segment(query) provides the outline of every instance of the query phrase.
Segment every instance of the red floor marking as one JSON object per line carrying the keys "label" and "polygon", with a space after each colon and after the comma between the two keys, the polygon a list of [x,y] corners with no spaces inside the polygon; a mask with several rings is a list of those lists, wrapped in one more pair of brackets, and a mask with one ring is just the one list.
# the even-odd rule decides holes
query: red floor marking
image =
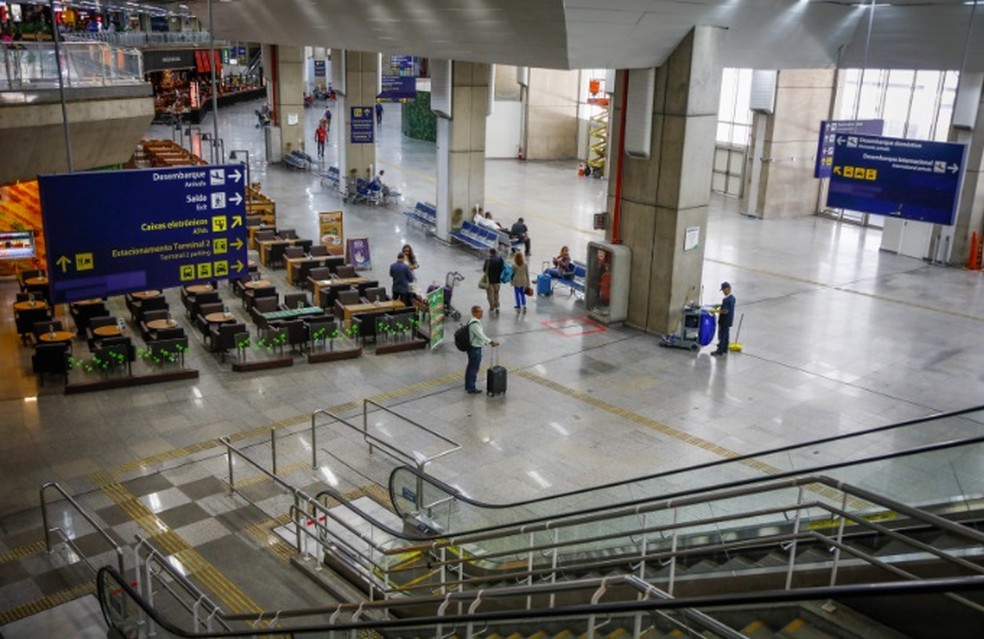
{"label": "red floor marking", "polygon": [[549,329],[563,336],[570,337],[604,332],[608,331],[606,327],[590,320],[586,315],[582,317],[568,318],[543,322]]}

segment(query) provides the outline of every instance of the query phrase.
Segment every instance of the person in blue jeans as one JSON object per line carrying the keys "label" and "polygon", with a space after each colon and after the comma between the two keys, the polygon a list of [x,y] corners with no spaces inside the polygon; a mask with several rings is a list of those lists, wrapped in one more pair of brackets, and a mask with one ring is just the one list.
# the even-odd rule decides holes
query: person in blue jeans
{"label": "person in blue jeans", "polygon": [[733,319],[735,312],[735,298],[731,293],[731,284],[726,281],[721,284],[721,290],[724,296],[722,302],[719,306],[718,327],[718,344],[716,350],[711,353],[712,356],[727,356],[729,349],[730,329],[733,324]]}
{"label": "person in blue jeans", "polygon": [[482,392],[477,386],[477,378],[482,359],[482,347],[490,343],[494,348],[499,345],[497,341],[492,340],[486,336],[481,321],[483,314],[482,306],[475,305],[471,307],[472,317],[468,321],[470,346],[467,353],[468,359],[465,375],[465,389],[468,394],[476,394]]}

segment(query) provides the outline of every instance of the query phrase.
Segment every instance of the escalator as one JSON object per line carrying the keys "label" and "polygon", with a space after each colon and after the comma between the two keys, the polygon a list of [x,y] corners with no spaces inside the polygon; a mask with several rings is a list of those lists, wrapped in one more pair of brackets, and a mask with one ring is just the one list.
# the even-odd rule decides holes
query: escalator
{"label": "escalator", "polygon": [[[398,465],[389,475],[390,504],[326,491],[314,499],[295,492],[298,501],[281,533],[285,540],[297,539],[296,552],[332,569],[362,590],[364,601],[343,616],[341,607],[311,624],[362,622],[374,609],[385,611],[375,623],[379,636],[439,636],[426,634],[391,634],[386,623],[427,626],[426,618],[458,616],[487,622],[457,636],[490,636],[501,616],[519,636],[604,636],[621,628],[629,636],[726,636],[741,629],[748,636],[845,636],[976,637],[984,634],[984,598],[979,588],[965,595],[955,591],[984,579],[984,533],[980,532],[984,500],[984,411],[979,407],[613,484],[512,504],[490,504],[475,500],[416,468]],[[739,604],[757,593],[797,603],[780,614],[774,608],[715,612],[695,630],[689,617],[682,625],[660,625],[651,611],[664,605],[706,607],[699,600]],[[605,605],[630,606],[649,600],[655,591],[669,600],[604,632],[594,630]],[[579,630],[552,623],[519,628],[515,620],[533,611],[586,615]],[[848,606],[868,631],[821,631],[823,611]],[[102,605],[129,612],[122,617],[147,615],[122,586]],[[892,450],[902,428],[912,445],[904,450]],[[902,610],[889,594],[904,591],[910,596]],[[460,621],[454,629],[440,628],[440,637],[460,632]],[[937,585],[927,596],[919,588]]]}

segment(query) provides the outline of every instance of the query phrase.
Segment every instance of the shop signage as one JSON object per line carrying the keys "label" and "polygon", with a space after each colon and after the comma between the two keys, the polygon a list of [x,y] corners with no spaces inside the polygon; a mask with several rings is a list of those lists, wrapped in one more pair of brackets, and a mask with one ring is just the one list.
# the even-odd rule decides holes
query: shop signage
{"label": "shop signage", "polygon": [[170,69],[177,69],[194,68],[196,65],[195,50],[144,50],[143,54],[144,68],[145,73]]}
{"label": "shop signage", "polygon": [[350,108],[350,143],[355,144],[370,144],[374,143],[374,106],[358,106]]}
{"label": "shop signage", "polygon": [[39,176],[39,187],[52,297],[55,303],[112,295],[145,289],[162,289],[245,275],[247,271],[247,235],[245,223],[244,177],[241,164],[214,166],[198,166],[107,172],[92,172]]}
{"label": "shop signage", "polygon": [[814,178],[829,178],[831,174],[836,135],[841,133],[846,134],[857,134],[873,136],[882,136],[885,121],[876,119],[871,120],[845,120],[825,121],[821,122],[814,174]]}
{"label": "shop signage", "polygon": [[835,147],[827,202],[828,206],[946,225],[953,224],[963,174],[966,145],[959,144],[872,136],[838,134],[835,139]]}

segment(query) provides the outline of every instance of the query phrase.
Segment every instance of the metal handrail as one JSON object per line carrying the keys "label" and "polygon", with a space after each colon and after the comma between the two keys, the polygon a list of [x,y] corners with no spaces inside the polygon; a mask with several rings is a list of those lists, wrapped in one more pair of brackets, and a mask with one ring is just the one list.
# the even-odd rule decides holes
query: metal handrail
{"label": "metal handrail", "polygon": [[[226,616],[227,621],[249,621],[317,615],[332,615],[332,624],[320,626],[303,626],[276,628],[278,634],[299,636],[319,630],[352,631],[367,629],[384,630],[388,628],[427,627],[453,623],[469,624],[490,621],[527,621],[565,617],[572,618],[665,610],[681,610],[731,606],[744,606],[857,597],[903,596],[973,591],[984,588],[984,577],[953,577],[866,585],[804,588],[790,591],[785,590],[664,599],[643,598],[638,600],[513,611],[481,611],[470,609],[466,613],[410,618],[394,618],[378,621],[363,621],[335,622],[342,610],[356,612],[371,608],[387,609],[450,600],[465,602],[493,598],[498,594],[509,597],[525,594],[547,594],[566,584],[548,584],[469,592],[454,592],[424,600],[416,598],[382,602],[367,601],[326,608],[299,610],[284,610],[272,613]],[[206,635],[184,631],[161,617],[157,610],[147,604],[113,568],[103,567],[97,580],[98,596],[104,617],[111,627],[116,627],[108,611],[110,596],[124,594],[159,626],[177,637],[256,637],[269,635],[271,629],[246,629]],[[635,577],[596,579],[596,583],[613,582],[642,590]]]}
{"label": "metal handrail", "polygon": [[[54,43],[17,42],[0,48],[0,91],[53,88],[58,86],[58,76],[57,65],[52,66],[49,61],[57,56],[59,61],[64,58],[64,78],[66,86],[102,86],[124,84],[144,84],[142,58],[138,50],[114,47],[98,42],[59,42],[60,53]],[[130,63],[122,66],[107,64],[107,60],[114,60],[121,51]],[[91,73],[79,78],[78,67],[89,64]],[[86,52],[96,52],[86,57]]]}
{"label": "metal handrail", "polygon": [[[776,451],[720,460],[683,469],[670,471],[640,478],[572,491],[541,498],[505,504],[492,504],[475,500],[437,478],[411,467],[396,468],[390,475],[389,488],[391,499],[395,494],[395,478],[400,471],[415,474],[418,485],[424,480],[457,500],[478,508],[493,510],[513,509],[536,503],[563,499],[619,486],[705,470],[711,467],[771,454]],[[887,461],[976,444],[984,444],[984,435],[958,440],[950,440],[882,454],[862,459],[824,464],[805,469],[788,471],[763,477],[752,477],[663,495],[667,500],[688,497],[720,489],[753,485],[765,480],[776,480],[802,476],[882,461]],[[652,497],[641,497],[616,504],[607,503],[582,509],[566,515],[606,512],[614,506],[627,507],[648,502]],[[484,531],[497,531],[524,523],[528,525],[550,521],[554,514],[517,523],[496,524],[464,532],[468,534]]]}
{"label": "metal handrail", "polygon": [[[77,501],[73,498],[55,481],[44,483],[39,491],[46,548],[49,553],[53,551],[50,538],[50,533],[56,531],[61,535],[66,542],[70,544],[78,555],[85,558],[75,545],[60,528],[49,528],[46,493],[47,489],[53,488],[59,492],[71,505],[95,530],[101,536],[111,545],[116,555],[120,574],[125,574],[122,549],[103,527],[98,524],[81,506]],[[91,565],[86,559],[86,564]]]}
{"label": "metal handrail", "polygon": [[379,403],[367,398],[363,399],[363,428],[368,433],[368,406],[371,405],[382,411],[393,415],[446,443],[451,445],[451,447],[438,453],[429,456],[418,458],[416,456],[412,457],[417,460],[417,468],[422,471],[426,465],[435,460],[461,449],[461,445],[457,442],[417,422],[406,417]]}

